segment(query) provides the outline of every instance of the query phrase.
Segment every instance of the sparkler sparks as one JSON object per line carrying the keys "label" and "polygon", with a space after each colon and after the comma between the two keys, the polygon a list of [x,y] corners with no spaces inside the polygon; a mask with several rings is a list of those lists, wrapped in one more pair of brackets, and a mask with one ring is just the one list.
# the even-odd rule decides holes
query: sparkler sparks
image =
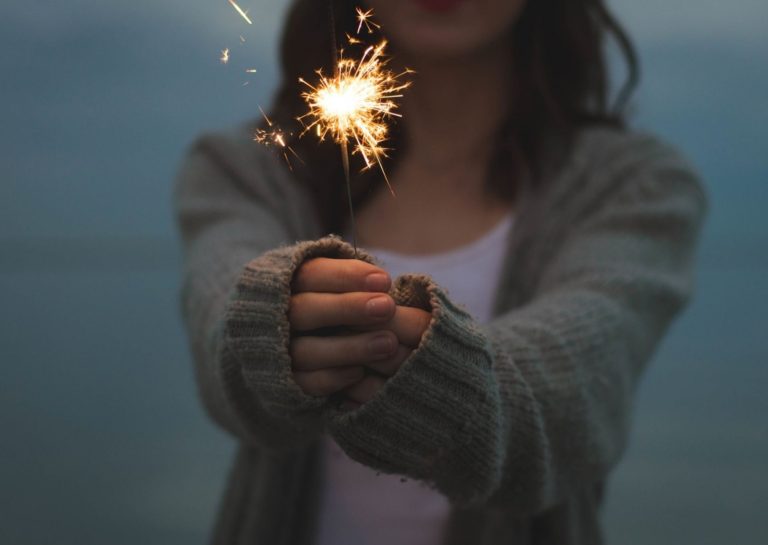
{"label": "sparkler sparks", "polygon": [[229,62],[230,58],[230,52],[229,48],[225,48],[225,49],[221,51],[221,55],[220,59],[221,63],[226,64]]}
{"label": "sparkler sparks", "polygon": [[374,28],[378,29],[382,28],[378,24],[372,21],[371,18],[373,15],[373,10],[364,11],[358,7],[356,9],[357,15],[357,19],[359,23],[357,31],[358,35],[359,34],[364,25],[365,26],[369,34],[372,33]]}
{"label": "sparkler sparks", "polygon": [[249,25],[253,24],[251,20],[248,16],[246,11],[245,11],[233,0],[228,0],[229,2],[232,6],[242,17]]}
{"label": "sparkler sparks", "polygon": [[388,135],[387,119],[401,116],[395,112],[396,104],[393,99],[401,97],[401,92],[410,86],[410,82],[402,82],[400,78],[411,71],[395,74],[386,68],[388,60],[384,55],[387,42],[383,41],[378,45],[367,48],[359,61],[343,57],[343,50],[337,64],[337,71],[335,77],[326,77],[318,70],[319,82],[316,87],[302,79],[298,80],[310,89],[302,94],[309,107],[309,112],[298,119],[304,124],[305,117],[311,119],[304,132],[314,128],[321,141],[329,134],[342,148],[342,154],[345,159],[345,171],[348,171],[347,149],[350,144],[354,144],[353,153],[360,154],[366,165],[365,169],[378,165],[390,190],[395,195],[382,164],[382,158],[386,156],[386,149],[382,145]]}
{"label": "sparkler sparks", "polygon": [[364,43],[359,39],[352,36],[346,33],[346,37],[350,45],[356,45]]}
{"label": "sparkler sparks", "polygon": [[299,160],[304,162],[287,142],[287,138],[292,135],[284,133],[279,127],[275,126],[265,113],[261,107],[259,108],[268,126],[268,129],[258,128],[253,137],[254,141],[267,147],[275,146],[281,149],[281,152],[290,170],[292,170],[292,166],[289,157],[289,153]]}

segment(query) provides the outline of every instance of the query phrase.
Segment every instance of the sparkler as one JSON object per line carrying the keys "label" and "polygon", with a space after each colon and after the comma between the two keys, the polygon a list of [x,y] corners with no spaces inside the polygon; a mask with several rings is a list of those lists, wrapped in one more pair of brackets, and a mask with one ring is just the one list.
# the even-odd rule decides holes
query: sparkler
{"label": "sparkler", "polygon": [[248,16],[246,11],[245,11],[233,0],[228,0],[229,2],[232,6],[250,26],[251,25],[253,24],[251,20]]}
{"label": "sparkler", "polygon": [[[387,40],[383,40],[377,45],[368,47],[359,60],[344,57],[344,50],[339,51],[334,77],[327,77],[318,69],[319,82],[315,86],[300,78],[300,82],[309,89],[301,94],[309,108],[308,113],[298,119],[306,128],[302,135],[314,128],[321,142],[328,135],[340,146],[353,234],[353,245],[357,251],[354,214],[351,192],[349,146],[353,145],[353,154],[359,154],[365,162],[365,171],[377,164],[390,191],[395,196],[382,162],[387,150],[382,145],[388,135],[387,121],[392,117],[400,117],[396,110],[395,99],[402,97],[402,92],[411,84],[400,79],[411,70],[396,74],[387,68],[388,59],[385,55]],[[369,33],[380,26],[370,19],[374,11],[357,8],[358,34],[365,25]],[[350,45],[359,44],[359,40],[348,36]]]}
{"label": "sparkler", "polygon": [[[303,79],[298,80],[308,88],[301,95],[309,107],[309,112],[297,119],[305,128],[300,137],[314,129],[321,142],[328,136],[340,146],[354,236],[355,223],[352,203],[350,177],[350,147],[353,155],[360,154],[365,164],[363,171],[378,165],[391,194],[395,195],[382,162],[388,150],[382,145],[388,138],[388,120],[393,117],[400,117],[395,101],[411,83],[401,79],[409,70],[396,74],[387,68],[389,59],[385,56],[387,41],[383,40],[377,45],[367,47],[359,59],[345,58],[343,49],[337,52],[334,44],[334,52],[337,56],[334,77],[327,77],[318,69],[319,80],[314,86]],[[302,161],[287,141],[293,134],[284,132],[271,121],[259,107],[268,127],[256,129],[253,140],[265,146],[279,148],[288,166],[292,170],[289,154]],[[381,26],[372,20],[373,10],[356,9],[358,25],[357,30],[358,36],[365,28],[370,35]],[[249,25],[253,24],[246,11],[241,8],[235,0],[227,1]],[[226,65],[230,59],[230,49],[221,51],[221,62]],[[349,46],[357,46],[362,44],[360,39],[347,35]],[[244,71],[249,74],[256,73],[256,68],[249,68]],[[241,45],[247,40],[240,36]],[[331,29],[335,37],[335,28]]]}

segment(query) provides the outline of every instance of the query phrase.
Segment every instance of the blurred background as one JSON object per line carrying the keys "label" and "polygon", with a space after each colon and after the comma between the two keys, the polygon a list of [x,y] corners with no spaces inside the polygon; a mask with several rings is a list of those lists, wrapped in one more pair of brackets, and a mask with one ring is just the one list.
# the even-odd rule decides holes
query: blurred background
{"label": "blurred background", "polygon": [[[177,302],[180,256],[172,218],[171,184],[186,146],[200,130],[230,126],[257,113],[257,104],[268,105],[276,80],[275,42],[286,0],[241,0],[255,23],[248,27],[224,0],[192,1],[4,0],[0,6],[0,438],[0,544],[204,544],[233,452],[233,442],[209,422],[198,403]],[[635,103],[635,126],[656,132],[683,149],[702,172],[713,205],[700,250],[697,297],[659,349],[641,388],[631,447],[613,479],[605,514],[609,542],[627,545],[695,543],[757,545],[768,543],[768,357],[768,221],[764,210],[768,200],[768,3],[764,0],[612,0],[613,8],[630,30],[642,56],[644,75]],[[230,64],[220,64],[221,49],[231,48]]]}

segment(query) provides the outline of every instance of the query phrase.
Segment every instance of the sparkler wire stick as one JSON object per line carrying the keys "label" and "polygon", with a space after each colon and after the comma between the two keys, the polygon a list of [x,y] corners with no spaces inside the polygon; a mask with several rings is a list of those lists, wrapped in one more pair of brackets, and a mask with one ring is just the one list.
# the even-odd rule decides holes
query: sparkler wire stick
{"label": "sparkler wire stick", "polygon": [[[357,232],[352,195],[348,145],[345,138],[341,143],[340,149],[341,149],[343,169],[345,178],[346,188],[351,228],[351,233],[354,251],[354,257],[356,260],[358,256],[357,247]],[[335,74],[337,78],[340,74],[339,59],[337,46],[335,16],[334,5],[333,0],[329,1],[330,14],[332,45],[332,54],[335,61]]]}
{"label": "sparkler wire stick", "polygon": [[351,226],[352,233],[351,233],[354,251],[354,256],[357,260],[357,233],[352,196],[350,178],[350,170],[348,150],[348,146],[345,140],[341,145],[342,159],[343,167],[346,183],[347,195]]}
{"label": "sparkler wire stick", "polygon": [[344,57],[344,50],[336,47],[336,35],[334,5],[330,4],[330,8],[334,69],[332,77],[324,75],[321,68],[315,71],[320,80],[314,85],[299,77],[299,82],[308,88],[302,95],[309,107],[309,111],[296,119],[306,128],[299,137],[313,129],[321,142],[329,135],[341,150],[354,242],[356,252],[356,239],[350,171],[350,154],[360,154],[365,164],[363,171],[378,166],[391,193],[395,194],[384,169],[383,158],[387,156],[383,142],[387,140],[388,130],[387,119],[399,116],[395,99],[402,97],[402,91],[410,86],[410,82],[400,80],[402,76],[412,72],[408,69],[397,75],[387,68],[388,59],[385,54],[387,40],[382,40],[376,45],[368,46],[359,58]]}

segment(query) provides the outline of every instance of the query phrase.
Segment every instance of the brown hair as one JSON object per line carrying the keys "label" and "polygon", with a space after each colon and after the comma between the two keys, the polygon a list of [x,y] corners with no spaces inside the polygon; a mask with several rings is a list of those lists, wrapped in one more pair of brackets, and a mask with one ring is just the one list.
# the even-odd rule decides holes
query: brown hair
{"label": "brown hair", "polygon": [[[491,164],[488,188],[495,196],[513,201],[521,183],[542,183],[546,178],[545,165],[556,165],[566,157],[578,129],[592,125],[623,127],[627,102],[638,81],[639,68],[636,53],[626,33],[606,8],[603,0],[529,0],[514,28],[513,47],[514,92],[512,114],[500,129],[497,149]],[[282,35],[281,50],[282,79],[270,115],[285,129],[301,132],[296,119],[306,112],[299,76],[313,82],[315,69],[322,68],[324,74],[333,74],[337,38],[356,31],[355,7],[358,3],[349,0],[295,0],[289,11]],[[291,143],[304,162],[293,161],[295,176],[310,188],[322,225],[329,231],[342,231],[346,220],[346,197],[339,147],[329,141],[319,144],[309,135]],[[608,71],[604,48],[607,37],[614,40],[627,66],[628,75],[614,102],[610,105]],[[353,175],[353,201],[359,207],[383,180],[376,170]],[[401,122],[392,124],[391,138],[386,145],[394,150],[387,162],[392,164],[403,144]],[[336,37],[331,32],[331,17],[335,19]],[[374,33],[372,40],[381,39]]]}

